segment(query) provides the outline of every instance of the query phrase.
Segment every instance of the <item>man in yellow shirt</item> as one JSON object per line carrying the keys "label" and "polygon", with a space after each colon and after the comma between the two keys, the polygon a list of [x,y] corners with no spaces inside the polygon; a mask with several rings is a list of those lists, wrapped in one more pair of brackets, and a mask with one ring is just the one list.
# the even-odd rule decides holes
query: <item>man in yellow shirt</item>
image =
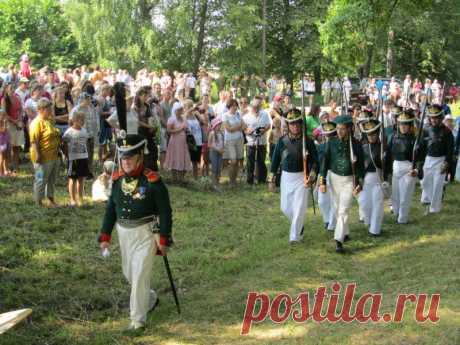
{"label": "man in yellow shirt", "polygon": [[52,118],[52,104],[48,99],[43,98],[38,101],[37,106],[38,115],[31,123],[29,127],[29,133],[31,145],[30,153],[35,172],[34,189],[34,198],[37,204],[41,206],[45,193],[52,207],[57,207],[54,198],[54,186],[58,174],[59,162],[58,156],[60,141],[60,132],[54,125]]}

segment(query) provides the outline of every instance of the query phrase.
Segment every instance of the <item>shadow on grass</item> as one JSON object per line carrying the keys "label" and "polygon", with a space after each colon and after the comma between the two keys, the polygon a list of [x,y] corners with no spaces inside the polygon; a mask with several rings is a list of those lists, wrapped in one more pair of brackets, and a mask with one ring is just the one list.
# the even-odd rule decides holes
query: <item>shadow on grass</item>
{"label": "shadow on grass", "polygon": [[[180,299],[184,315],[177,316],[169,287],[161,261],[155,260],[153,285],[160,293],[161,305],[149,318],[147,331],[138,338],[125,337],[120,330],[127,325],[129,288],[122,275],[116,233],[113,242],[112,255],[108,261],[101,259],[95,240],[105,205],[93,205],[79,209],[36,209],[31,201],[30,188],[18,180],[6,188],[15,189],[0,201],[3,210],[0,221],[8,226],[0,235],[0,304],[1,311],[31,306],[35,309],[31,322],[1,337],[2,344],[268,344],[435,344],[438,339],[444,339],[443,344],[454,344],[459,316],[458,272],[459,258],[451,253],[458,253],[458,185],[448,192],[443,214],[422,218],[422,209],[414,199],[412,212],[413,222],[405,227],[389,222],[392,216],[386,215],[382,238],[369,238],[365,226],[356,222],[358,212],[353,208],[350,225],[352,241],[346,245],[350,253],[342,256],[335,253],[333,235],[325,231],[319,215],[314,217],[309,209],[304,243],[294,248],[288,246],[289,224],[279,210],[279,195],[267,193],[263,186],[248,189],[246,186],[219,194],[173,186],[170,190],[173,203],[176,245],[170,254],[171,268],[181,290]],[[397,325],[307,323],[299,326],[289,322],[284,325],[274,325],[268,321],[254,326],[253,332],[247,338],[239,335],[247,295],[249,291],[267,292],[272,297],[284,291],[294,296],[304,290],[313,291],[321,285],[329,286],[334,281],[358,283],[358,293],[382,291],[391,298],[400,292],[439,291],[447,304],[440,325],[420,325],[410,321]],[[66,196],[64,185],[59,184],[58,199],[62,201]]]}

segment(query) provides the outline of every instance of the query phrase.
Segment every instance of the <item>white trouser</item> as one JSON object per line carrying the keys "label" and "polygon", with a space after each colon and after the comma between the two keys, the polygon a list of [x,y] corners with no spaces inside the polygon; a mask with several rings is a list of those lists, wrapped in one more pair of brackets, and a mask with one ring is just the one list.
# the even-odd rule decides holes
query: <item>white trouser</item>
{"label": "white trouser", "polygon": [[364,195],[361,193],[360,193],[357,198],[358,202],[358,213],[359,219],[361,222],[365,221],[365,217],[364,202]]}
{"label": "white trouser", "polygon": [[446,177],[446,173],[441,174],[441,167],[445,161],[445,157],[435,157],[427,156],[424,163],[423,172],[424,174],[422,182],[421,180],[422,191],[421,202],[425,204],[430,204],[430,213],[437,213],[441,211],[442,197],[444,182]]}
{"label": "white trouser", "polygon": [[328,224],[328,230],[334,230],[336,223],[336,207],[332,195],[330,181],[330,174],[328,174],[326,178],[326,183],[327,189],[326,193],[322,193],[318,192],[317,195],[318,204],[321,214],[323,218],[323,222]]}
{"label": "white trouser", "polygon": [[336,215],[337,223],[335,228],[335,232],[334,236],[335,240],[342,242],[344,241],[344,237],[349,234],[348,221],[349,211],[352,205],[353,197],[353,176],[341,176],[334,173],[330,170],[330,175],[331,189],[334,202],[336,206]]}
{"label": "white trouser", "polygon": [[364,181],[363,189],[360,194],[359,203],[363,210],[364,221],[369,227],[369,232],[373,234],[380,234],[384,213],[384,198],[380,178],[377,172],[367,172]]}
{"label": "white trouser", "polygon": [[408,222],[408,217],[413,194],[414,192],[417,178],[409,175],[410,170],[412,170],[412,163],[409,161],[394,161],[393,164],[392,189],[392,208],[398,222],[403,224]]}
{"label": "white trouser", "polygon": [[281,211],[288,217],[291,222],[290,231],[290,241],[296,241],[300,240],[300,234],[301,230],[304,225],[304,220],[308,203],[308,196],[309,188],[305,188],[304,181],[304,172],[294,173],[283,171],[282,170],[280,187],[281,199]]}
{"label": "white trouser", "polygon": [[122,267],[123,273],[131,285],[130,306],[130,320],[137,322],[145,322],[147,313],[152,306],[150,287],[154,254],[156,253],[157,246],[154,234],[150,230],[150,223],[134,228],[121,227],[117,222],[116,227],[118,232],[122,259]]}
{"label": "white trouser", "polygon": [[460,182],[460,159],[458,159],[456,169],[455,175],[455,179]]}

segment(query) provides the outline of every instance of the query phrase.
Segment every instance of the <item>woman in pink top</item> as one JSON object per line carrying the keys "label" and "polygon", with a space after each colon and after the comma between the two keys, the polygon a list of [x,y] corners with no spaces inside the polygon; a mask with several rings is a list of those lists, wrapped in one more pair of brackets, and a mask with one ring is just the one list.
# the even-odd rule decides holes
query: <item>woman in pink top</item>
{"label": "woman in pink top", "polygon": [[418,103],[420,102],[420,96],[423,88],[423,84],[421,83],[419,79],[415,78],[417,79],[414,80],[412,93],[415,94],[417,104]]}
{"label": "woman in pink top", "polygon": [[459,91],[457,87],[455,82],[450,86],[449,90],[449,94],[451,101],[451,103],[456,104],[457,99]]}
{"label": "woman in pink top", "polygon": [[29,79],[32,75],[31,68],[30,69],[29,59],[27,55],[25,54],[21,56],[20,63],[20,73],[21,77],[25,77]]}
{"label": "woman in pink top", "polygon": [[14,174],[19,167],[19,154],[21,146],[24,145],[24,137],[22,116],[23,110],[21,101],[14,91],[12,84],[6,84],[3,97],[1,101],[1,107],[5,110],[7,117],[7,126],[10,143],[12,150],[12,154],[11,161]]}
{"label": "woman in pink top", "polygon": [[180,102],[176,102],[173,106],[171,117],[167,120],[167,131],[170,136],[164,164],[166,170],[172,170],[173,182],[183,183],[186,171],[192,171],[192,164],[186,138],[186,130],[188,129],[188,125],[183,115],[184,110]]}

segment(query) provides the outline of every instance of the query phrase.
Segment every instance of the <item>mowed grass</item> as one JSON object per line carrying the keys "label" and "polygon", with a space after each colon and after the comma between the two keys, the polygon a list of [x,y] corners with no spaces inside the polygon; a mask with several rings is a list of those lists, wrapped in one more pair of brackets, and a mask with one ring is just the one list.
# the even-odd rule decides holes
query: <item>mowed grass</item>
{"label": "mowed grass", "polygon": [[[351,215],[351,242],[347,243],[348,254],[342,255],[335,254],[332,233],[324,231],[321,218],[308,209],[304,243],[293,247],[288,245],[289,223],[279,210],[279,195],[270,193],[263,187],[250,188],[244,185],[233,191],[226,190],[221,194],[212,193],[198,183],[186,188],[170,186],[170,193],[174,214],[174,233],[176,245],[169,255],[172,272],[179,287],[182,315],[177,314],[161,259],[155,259],[153,286],[159,293],[161,304],[149,317],[145,333],[137,337],[129,337],[121,332],[128,325],[129,287],[122,274],[116,234],[114,238],[111,258],[101,258],[96,241],[104,210],[103,204],[90,204],[79,209],[37,209],[32,202],[32,176],[29,172],[14,179],[0,179],[0,312],[29,307],[33,309],[31,320],[0,336],[0,345],[36,345],[159,344],[163,345],[230,344],[338,344],[342,345],[377,344],[438,344],[455,345],[460,343],[460,229],[459,218],[460,186],[456,184],[448,186],[442,214],[425,217],[417,198],[413,202],[410,225],[396,225],[387,208],[382,238],[369,238],[365,226],[358,222],[356,202]],[[380,313],[393,312],[396,296],[401,293],[441,293],[438,323],[417,323],[414,319],[414,308],[409,306],[402,323],[316,323],[310,320],[301,325],[290,321],[277,325],[268,320],[254,325],[248,336],[241,336],[240,332],[247,294],[251,291],[267,293],[272,297],[283,291],[294,296],[307,290],[311,297],[317,287],[324,285],[330,290],[331,284],[337,281],[344,285],[351,282],[357,282],[356,299],[365,292],[383,293],[383,301]],[[58,186],[58,202],[66,203],[65,179],[61,176]]]}

